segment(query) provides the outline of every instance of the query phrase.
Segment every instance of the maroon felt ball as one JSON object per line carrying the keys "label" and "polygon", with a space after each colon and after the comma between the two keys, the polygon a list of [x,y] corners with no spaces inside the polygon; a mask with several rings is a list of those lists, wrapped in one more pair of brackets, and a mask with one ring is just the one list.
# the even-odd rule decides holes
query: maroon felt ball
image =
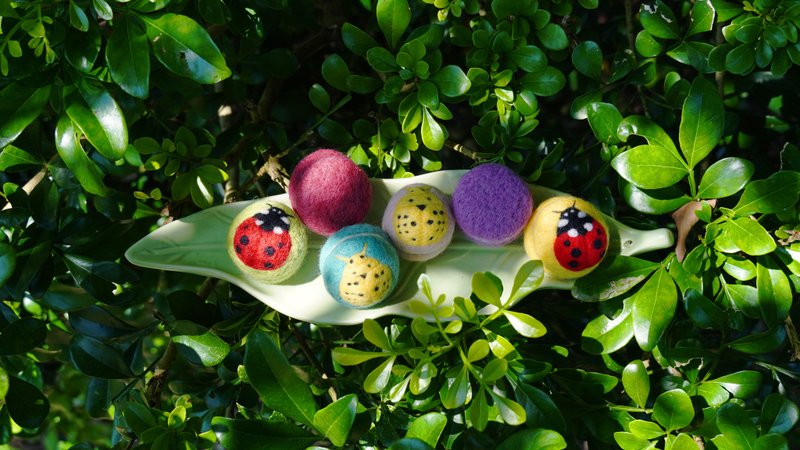
{"label": "maroon felt ball", "polygon": [[333,149],[320,149],[303,158],[295,168],[290,178],[289,195],[292,207],[306,226],[314,232],[325,236],[329,236],[344,227],[362,222],[370,207],[372,195],[371,185],[365,172],[361,169],[345,155]]}

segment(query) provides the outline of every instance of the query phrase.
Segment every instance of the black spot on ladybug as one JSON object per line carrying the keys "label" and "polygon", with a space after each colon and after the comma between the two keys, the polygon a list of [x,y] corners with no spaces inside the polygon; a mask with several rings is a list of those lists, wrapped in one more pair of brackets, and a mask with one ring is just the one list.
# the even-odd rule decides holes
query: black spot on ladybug
{"label": "black spot on ladybug", "polygon": [[274,247],[270,246],[268,246],[265,251],[268,256],[273,256],[275,252],[275,251]]}
{"label": "black spot on ladybug", "polygon": [[243,245],[248,245],[249,243],[249,237],[245,235],[246,236],[241,236],[240,240],[240,244]]}
{"label": "black spot on ladybug", "polygon": [[565,240],[563,244],[563,245],[567,247],[571,245],[571,242],[569,240]]}
{"label": "black spot on ladybug", "polygon": [[236,253],[238,254],[242,252],[242,248],[238,246],[236,246],[235,249]]}
{"label": "black spot on ladybug", "polygon": [[269,262],[266,262],[264,265],[265,268],[270,269],[273,267],[273,263]]}
{"label": "black spot on ladybug", "polygon": [[575,260],[573,260],[568,263],[569,267],[573,268],[577,268],[579,266],[579,262]]}
{"label": "black spot on ladybug", "polygon": [[571,257],[572,255],[575,259],[576,258],[580,257],[582,253],[580,249],[576,248],[575,248],[571,250]]}
{"label": "black spot on ladybug", "polygon": [[427,224],[431,225],[434,224],[434,220],[433,219],[429,219],[427,222]]}
{"label": "black spot on ladybug", "polygon": [[424,211],[426,209],[427,205],[416,205],[416,206],[420,211]]}
{"label": "black spot on ladybug", "polygon": [[284,243],[283,242],[279,242],[278,244],[278,248],[281,249],[284,247]]}
{"label": "black spot on ladybug", "polygon": [[593,247],[596,249],[600,249],[603,245],[602,241],[599,239],[595,239],[593,242]]}

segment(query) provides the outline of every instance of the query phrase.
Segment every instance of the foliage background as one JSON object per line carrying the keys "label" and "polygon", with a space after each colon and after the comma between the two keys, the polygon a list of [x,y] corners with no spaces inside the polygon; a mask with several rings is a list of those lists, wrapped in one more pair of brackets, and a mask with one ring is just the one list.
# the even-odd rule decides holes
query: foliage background
{"label": "foliage background", "polygon": [[[796,429],[800,346],[793,320],[800,283],[800,152],[797,148],[800,95],[800,1],[395,0],[32,0],[0,2],[0,181],[6,205],[0,213],[0,442],[16,448],[290,448],[323,447],[779,449],[800,447]],[[497,286],[490,267],[474,276],[472,298],[456,300],[456,308],[437,308],[437,298],[421,299],[419,306],[436,312],[436,324],[390,317],[353,327],[315,326],[278,315],[234,286],[212,279],[135,268],[122,258],[125,249],[159,225],[213,205],[282,192],[287,172],[308,152],[320,146],[340,148],[374,177],[399,177],[495,160],[509,165],[529,181],[587,198],[607,213],[638,228],[673,227],[679,238],[676,250],[608,261],[571,291],[539,291],[507,310],[499,296],[521,286]],[[541,266],[531,262],[520,271],[520,285],[541,281]],[[501,306],[498,315],[477,315],[483,302]]]}

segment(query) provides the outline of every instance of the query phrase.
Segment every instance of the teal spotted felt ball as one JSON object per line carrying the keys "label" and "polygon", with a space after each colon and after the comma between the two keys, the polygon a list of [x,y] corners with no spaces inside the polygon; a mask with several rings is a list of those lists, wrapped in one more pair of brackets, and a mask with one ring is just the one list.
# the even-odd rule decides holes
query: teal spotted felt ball
{"label": "teal spotted felt ball", "polygon": [[399,273],[399,256],[386,235],[379,227],[367,224],[358,224],[343,228],[329,237],[320,252],[320,269],[326,289],[335,300],[347,306],[360,309],[376,306],[387,298],[397,285]]}

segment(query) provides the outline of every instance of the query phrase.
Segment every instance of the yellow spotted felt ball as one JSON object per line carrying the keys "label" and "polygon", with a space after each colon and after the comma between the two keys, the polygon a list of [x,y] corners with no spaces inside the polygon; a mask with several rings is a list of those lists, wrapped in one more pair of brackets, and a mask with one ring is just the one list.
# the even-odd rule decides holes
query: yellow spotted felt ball
{"label": "yellow spotted felt ball", "polygon": [[601,213],[590,202],[571,196],[558,196],[546,200],[538,205],[524,232],[524,246],[529,258],[541,260],[545,271],[554,278],[565,279],[577,278],[587,274],[600,264],[606,255],[609,241],[607,225]]}
{"label": "yellow spotted felt ball", "polygon": [[402,258],[413,261],[423,261],[431,259],[443,252],[452,240],[455,225],[447,196],[436,188],[426,184],[416,183],[407,186],[395,193],[388,202],[382,221],[383,230],[387,233]]}

